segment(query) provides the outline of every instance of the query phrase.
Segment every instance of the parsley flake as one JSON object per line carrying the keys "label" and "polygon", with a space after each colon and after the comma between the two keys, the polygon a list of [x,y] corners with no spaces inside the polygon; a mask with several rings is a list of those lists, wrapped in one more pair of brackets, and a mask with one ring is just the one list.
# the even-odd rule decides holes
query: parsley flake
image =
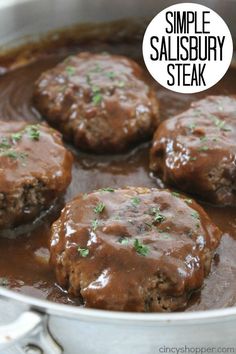
{"label": "parsley flake", "polygon": [[119,243],[123,245],[127,245],[129,243],[129,239],[126,237],[120,237],[118,241]]}
{"label": "parsley flake", "polygon": [[36,125],[30,125],[32,126],[28,126],[26,129],[27,132],[29,137],[33,140],[39,140],[40,136],[40,132],[38,126]]}
{"label": "parsley flake", "polygon": [[116,75],[114,75],[116,74],[112,71],[105,73],[106,76],[112,80],[114,79]]}
{"label": "parsley flake", "polygon": [[201,147],[197,150],[201,152],[202,151],[208,151],[209,149],[209,147],[204,145],[204,146]]}
{"label": "parsley flake", "polygon": [[22,137],[22,133],[18,132],[19,133],[15,133],[11,135],[11,138],[13,141],[14,142],[20,141]]}
{"label": "parsley flake", "polygon": [[110,187],[106,187],[108,188],[101,188],[100,191],[107,192],[115,192],[115,189]]}
{"label": "parsley flake", "polygon": [[23,152],[19,152],[14,150],[5,150],[7,151],[2,151],[0,152],[0,156],[10,157],[10,158],[14,159],[18,159],[18,158],[22,159],[26,158],[27,154]]}
{"label": "parsley flake", "polygon": [[196,126],[196,124],[194,123],[192,123],[188,125],[188,128],[193,132],[195,130]]}
{"label": "parsley flake", "polygon": [[180,193],[176,192],[172,192],[171,194],[176,197],[180,197]]}
{"label": "parsley flake", "polygon": [[152,222],[145,222],[145,224],[148,228],[150,231],[152,228]]}
{"label": "parsley flake", "polygon": [[157,212],[154,217],[154,222],[156,222],[160,223],[164,221],[165,219],[166,221],[166,217],[162,214],[161,214],[158,212]]}
{"label": "parsley flake", "polygon": [[226,124],[226,122],[220,119],[214,117],[211,119],[213,119],[215,126],[219,128],[220,130],[227,131],[231,131],[231,128],[225,126]]}
{"label": "parsley flake", "polygon": [[87,248],[81,248],[79,245],[77,249],[81,257],[85,258],[86,257],[89,255],[89,249]]}
{"label": "parsley flake", "polygon": [[147,255],[149,252],[149,247],[140,242],[138,239],[136,239],[134,240],[134,244],[133,244],[135,249],[138,254],[143,256],[147,256]]}
{"label": "parsley flake", "polygon": [[132,205],[136,207],[140,204],[141,200],[139,197],[135,197],[131,198],[131,201]]}
{"label": "parsley flake", "polygon": [[155,222],[160,223],[162,222],[167,219],[166,218],[163,214],[160,213],[160,209],[155,207],[152,207],[150,210],[150,214],[154,216],[152,224],[153,223],[157,223]]}
{"label": "parsley flake", "polygon": [[197,157],[190,157],[190,161],[196,161],[197,159]]}
{"label": "parsley flake", "polygon": [[95,213],[99,214],[103,212],[105,208],[105,204],[102,202],[98,202],[97,204],[93,209]]}
{"label": "parsley flake", "polygon": [[97,73],[102,71],[102,68],[99,63],[94,64],[96,65],[89,71],[92,72]]}
{"label": "parsley flake", "polygon": [[125,86],[125,82],[121,80],[119,81],[118,81],[116,85],[118,86],[116,87],[123,88]]}
{"label": "parsley flake", "polygon": [[191,214],[192,217],[199,220],[200,218],[199,213],[197,211],[193,211]]}
{"label": "parsley flake", "polygon": [[11,146],[7,138],[6,137],[2,137],[4,138],[1,138],[0,144],[0,148],[2,149],[6,149],[11,147]]}
{"label": "parsley flake", "polygon": [[75,67],[71,66],[67,66],[65,69],[68,76],[73,76],[75,73],[76,72]]}
{"label": "parsley flake", "polygon": [[102,101],[102,95],[99,93],[95,93],[97,94],[94,94],[92,98],[92,102],[96,105],[100,104]]}
{"label": "parsley flake", "polygon": [[96,231],[97,228],[99,224],[99,221],[97,219],[93,219],[95,220],[92,220],[91,226],[92,224],[92,230],[95,231]]}

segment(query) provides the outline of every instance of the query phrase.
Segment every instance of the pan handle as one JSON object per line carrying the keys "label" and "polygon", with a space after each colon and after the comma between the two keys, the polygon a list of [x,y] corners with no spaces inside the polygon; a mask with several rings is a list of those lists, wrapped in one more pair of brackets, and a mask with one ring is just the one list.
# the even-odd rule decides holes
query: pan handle
{"label": "pan handle", "polygon": [[62,349],[54,339],[50,333],[48,327],[48,316],[35,311],[26,311],[21,314],[15,321],[9,324],[0,327],[0,353],[4,353],[4,349],[16,345],[21,351],[19,352],[34,354],[60,354],[64,351]]}

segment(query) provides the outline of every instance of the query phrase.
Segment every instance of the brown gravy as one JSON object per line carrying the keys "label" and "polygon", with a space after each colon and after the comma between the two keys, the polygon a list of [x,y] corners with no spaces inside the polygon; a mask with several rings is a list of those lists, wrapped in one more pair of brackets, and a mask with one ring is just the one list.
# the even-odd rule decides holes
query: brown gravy
{"label": "brown gravy", "polygon": [[[53,271],[48,263],[49,254],[48,247],[49,230],[51,222],[59,216],[59,211],[63,204],[64,200],[37,224],[26,228],[22,234],[4,232],[0,239],[1,256],[0,261],[0,275],[2,283],[19,292],[41,298],[63,303],[76,304],[76,300],[68,297],[67,293],[56,285]],[[124,54],[141,62],[141,43],[137,39],[132,42],[118,42],[111,43],[104,41],[93,43],[88,42],[76,45],[64,42],[50,53],[45,52],[36,61],[5,74],[0,77],[0,117],[4,120],[21,120],[36,121],[40,118],[38,113],[34,110],[31,99],[34,82],[42,71],[53,66],[69,54],[79,51],[90,50],[98,52],[105,51],[112,53]],[[149,161],[149,144],[147,143],[126,154],[117,156],[97,156],[80,152],[73,150],[75,157],[72,182],[65,196],[65,201],[69,200],[80,192],[87,192],[101,187],[146,186],[164,186],[151,175],[148,167]],[[223,231],[224,235],[214,260],[211,273],[206,280],[202,291],[193,295],[187,311],[227,307],[236,304],[236,209],[231,208],[219,208],[203,205],[213,220]],[[183,110],[189,106],[190,102],[210,94],[231,94],[236,92],[235,70],[230,69],[221,82],[210,90],[197,95],[186,95],[174,93],[163,88],[154,83],[161,106],[162,120]]]}

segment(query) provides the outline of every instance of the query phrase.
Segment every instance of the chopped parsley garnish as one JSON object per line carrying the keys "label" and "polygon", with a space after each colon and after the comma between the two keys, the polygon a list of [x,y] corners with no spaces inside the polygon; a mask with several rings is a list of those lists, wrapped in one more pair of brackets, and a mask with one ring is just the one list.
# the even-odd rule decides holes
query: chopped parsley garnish
{"label": "chopped parsley garnish", "polygon": [[160,237],[162,239],[169,239],[172,237],[167,233],[162,233]]}
{"label": "chopped parsley garnish", "polygon": [[197,211],[193,211],[191,214],[192,217],[199,220],[200,218],[199,213]]}
{"label": "chopped parsley garnish", "polygon": [[149,228],[147,229],[152,229],[152,224],[153,226],[152,222],[145,222],[145,225]]}
{"label": "chopped parsley garnish", "polygon": [[100,72],[102,71],[102,69],[99,63],[95,63],[97,64],[89,71],[92,72],[97,72],[95,73]]}
{"label": "chopped parsley garnish", "polygon": [[165,219],[166,221],[166,217],[158,212],[157,212],[154,217],[154,222],[156,222],[160,223],[164,221]]}
{"label": "chopped parsley garnish", "polygon": [[227,123],[223,120],[219,119],[214,116],[211,115],[210,118],[214,123],[216,127],[217,127],[221,130],[226,131],[231,131],[231,128],[225,126],[226,124]]}
{"label": "chopped parsley garnish", "polygon": [[39,140],[40,136],[40,132],[38,126],[36,125],[30,125],[32,126],[28,126],[26,129],[27,132],[29,137],[33,140]]}
{"label": "chopped parsley garnish", "polygon": [[110,187],[106,187],[108,188],[101,188],[100,191],[107,192],[115,192],[115,189]]}
{"label": "chopped parsley garnish", "polygon": [[24,152],[15,150],[15,146],[17,142],[18,142],[22,139],[23,135],[23,134],[27,134],[30,139],[35,140],[39,140],[40,134],[40,133],[39,129],[37,125],[27,125],[26,128],[19,132],[18,132],[11,134],[10,138],[5,137],[1,138],[0,143],[0,156],[3,156],[8,157],[14,159],[25,159],[28,154]]}
{"label": "chopped parsley garnish", "polygon": [[136,207],[140,204],[141,200],[139,197],[135,197],[131,198],[131,201],[132,205]]}
{"label": "chopped parsley garnish", "polygon": [[225,127],[226,122],[222,120],[216,118],[215,120],[214,118],[214,122],[216,126],[217,127],[222,130],[228,131],[229,129],[229,131],[232,129]]}
{"label": "chopped parsley garnish", "polygon": [[11,146],[7,138],[6,137],[2,137],[4,138],[1,138],[0,144],[0,148],[2,149],[6,149],[11,147]]}
{"label": "chopped parsley garnish", "polygon": [[166,221],[166,217],[162,214],[160,212],[159,208],[153,207],[150,210],[150,214],[153,215],[153,222],[151,223],[160,223],[164,221],[165,219]]}
{"label": "chopped parsley garnish", "polygon": [[65,69],[68,76],[70,76],[74,75],[76,71],[75,68],[76,67],[71,66],[67,66]]}
{"label": "chopped parsley garnish", "polygon": [[9,157],[15,159],[19,158],[18,157],[18,153],[16,151],[12,150],[9,150],[1,152],[1,156],[4,156]]}
{"label": "chopped parsley garnish", "polygon": [[138,239],[136,239],[134,240],[134,244],[133,244],[135,249],[138,254],[143,256],[147,256],[147,255],[149,252],[149,247],[140,242]]}
{"label": "chopped parsley garnish", "polygon": [[226,131],[232,131],[232,129],[228,127],[224,127],[222,128],[221,129],[221,130]]}
{"label": "chopped parsley garnish", "polygon": [[18,132],[19,133],[15,133],[11,135],[11,139],[15,142],[20,141],[22,137],[22,133]]}
{"label": "chopped parsley garnish", "polygon": [[209,147],[204,145],[205,146],[203,146],[198,149],[201,153],[201,151],[205,151],[209,150]]}
{"label": "chopped parsley garnish", "polygon": [[172,192],[171,194],[176,197],[180,197],[180,193],[176,192]]}
{"label": "chopped parsley garnish", "polygon": [[[88,76],[87,75],[87,81],[90,86],[91,86],[91,90],[93,95],[92,96],[92,102],[96,105],[100,104],[102,100],[102,96],[101,91],[99,87],[95,85],[92,85],[91,78],[90,76]],[[88,78],[88,77],[89,77],[89,81]]]}
{"label": "chopped parsley garnish", "polygon": [[120,88],[123,88],[125,86],[125,82],[120,80],[121,81],[118,81],[116,85]]}
{"label": "chopped parsley garnish", "polygon": [[116,74],[112,71],[108,72],[106,72],[105,75],[112,80],[115,78]]}
{"label": "chopped parsley garnish", "polygon": [[20,152],[13,150],[5,150],[0,152],[0,156],[10,157],[10,158],[14,159],[18,159],[18,158],[22,159],[26,158],[27,154],[22,152]]}
{"label": "chopped parsley garnish", "polygon": [[190,161],[196,161],[197,159],[197,157],[190,157]]}
{"label": "chopped parsley garnish", "polygon": [[93,85],[91,88],[91,89],[94,94],[99,93],[100,93],[100,88],[97,86]]}
{"label": "chopped parsley garnish", "polygon": [[93,208],[94,212],[98,214],[103,212],[105,208],[105,204],[102,202],[98,202],[96,206]]}
{"label": "chopped parsley garnish", "polygon": [[188,125],[189,129],[192,131],[194,131],[196,127],[196,124],[194,123],[192,123]]}
{"label": "chopped parsley garnish", "polygon": [[89,255],[89,249],[87,248],[81,248],[79,245],[77,249],[81,257],[85,258],[86,257]]}
{"label": "chopped parsley garnish", "polygon": [[209,139],[205,136],[203,136],[199,138],[201,139],[199,140],[203,141],[207,141]]}
{"label": "chopped parsley garnish", "polygon": [[101,93],[95,93],[92,98],[92,102],[96,105],[100,104],[102,101],[102,97]]}
{"label": "chopped parsley garnish", "polygon": [[129,243],[129,239],[126,237],[120,237],[118,241],[119,243],[123,245],[127,245]]}
{"label": "chopped parsley garnish", "polygon": [[93,219],[95,220],[92,220],[91,226],[92,224],[92,229],[94,232],[97,228],[99,224],[99,221],[97,219]]}
{"label": "chopped parsley garnish", "polygon": [[[93,68],[91,68],[86,76],[86,80],[88,84],[91,88],[93,94],[92,97],[92,103],[96,105],[98,105],[102,102],[103,98],[102,92],[100,87],[93,85],[93,74],[95,73],[102,72],[102,76],[103,75],[111,79],[112,80],[114,80],[117,75],[116,74],[114,71],[107,71],[106,73],[105,69],[100,66],[98,62]],[[121,88],[125,86],[125,82],[121,80],[118,81],[114,83],[115,85],[116,86]]]}

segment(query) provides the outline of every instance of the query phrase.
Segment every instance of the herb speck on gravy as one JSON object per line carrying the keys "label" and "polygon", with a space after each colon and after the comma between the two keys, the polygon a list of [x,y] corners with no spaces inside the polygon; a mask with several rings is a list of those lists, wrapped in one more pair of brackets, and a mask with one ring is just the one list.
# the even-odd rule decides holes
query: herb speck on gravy
{"label": "herb speck on gravy", "polygon": [[[25,159],[28,155],[28,153],[23,151],[17,150],[18,145],[21,141],[24,135],[28,136],[31,140],[39,140],[40,136],[40,131],[38,125],[27,125],[23,130],[12,134],[8,137],[1,137],[0,140],[0,156],[4,157],[8,157],[15,160],[20,159]],[[22,164],[23,167],[26,164]]]}
{"label": "herb speck on gravy", "polygon": [[97,204],[93,209],[95,213],[99,214],[103,212],[105,208],[105,204],[102,202],[98,202]]}
{"label": "herb speck on gravy", "polygon": [[78,250],[78,254],[79,253],[81,257],[86,258],[89,254],[89,249],[87,248],[81,248],[79,245],[77,249]]}

